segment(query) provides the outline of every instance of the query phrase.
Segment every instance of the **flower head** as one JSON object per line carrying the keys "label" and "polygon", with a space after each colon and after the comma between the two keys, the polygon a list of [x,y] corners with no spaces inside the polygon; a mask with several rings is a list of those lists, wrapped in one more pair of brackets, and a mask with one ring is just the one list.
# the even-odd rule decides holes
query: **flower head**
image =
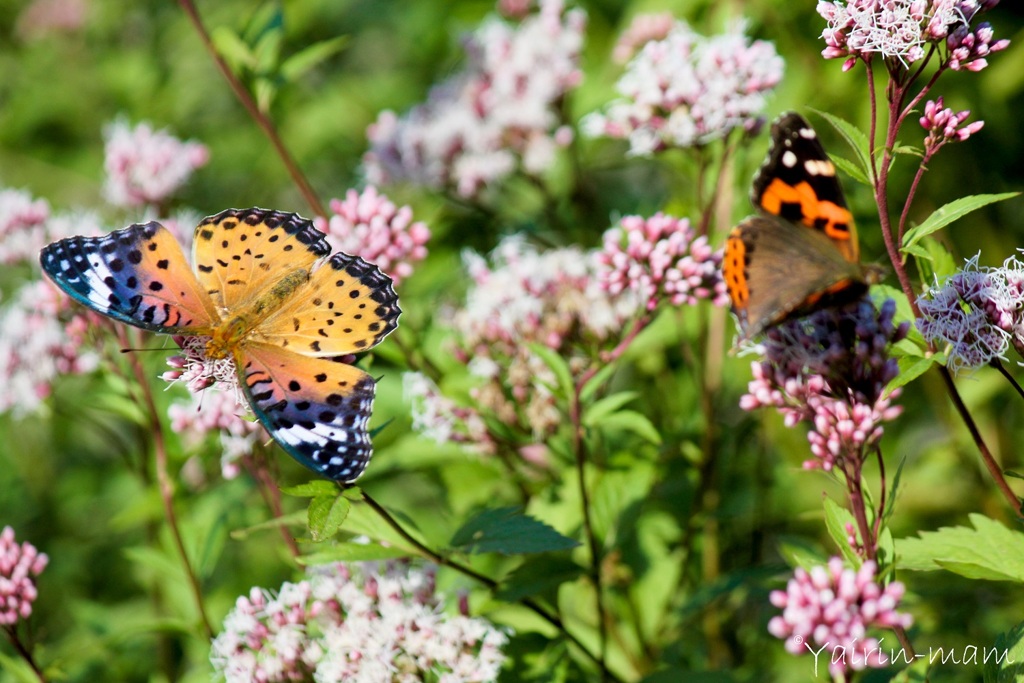
{"label": "flower head", "polygon": [[9,264],[37,259],[39,251],[46,243],[46,224],[50,214],[50,207],[44,199],[34,199],[27,191],[10,189],[0,189],[0,264]]}
{"label": "flower head", "polygon": [[476,197],[486,186],[501,181],[518,169],[536,175],[550,166],[557,148],[566,146],[572,139],[571,129],[560,122],[559,104],[566,93],[577,86],[581,78],[579,59],[586,16],[579,10],[565,10],[562,0],[540,0],[538,13],[527,16],[517,25],[493,17],[466,39],[467,68],[432,89],[427,100],[400,118],[386,110],[368,130],[371,147],[364,159],[368,179],[376,185],[405,180],[433,189],[451,188],[462,197]]}
{"label": "flower head", "polygon": [[392,278],[396,287],[413,272],[414,264],[425,259],[427,252],[426,244],[430,237],[430,231],[422,221],[413,222],[411,208],[407,206],[399,208],[384,195],[371,185],[361,193],[349,189],[344,200],[333,199],[330,204],[333,214],[325,226],[320,220],[319,225],[334,250],[356,255],[377,266]]}
{"label": "flower head", "polygon": [[972,31],[970,23],[979,11],[989,9],[996,3],[982,3],[975,0],[850,0],[846,2],[838,0],[834,2],[819,1],[817,11],[828,23],[821,36],[827,45],[822,54],[826,59],[845,58],[843,70],[849,70],[858,59],[867,60],[877,54],[904,68],[926,57],[926,45],[947,46],[946,64],[953,69],[981,70],[987,64],[984,57],[1007,46],[1007,40],[992,42],[992,31],[988,24],[981,24]]}
{"label": "flower head", "polygon": [[405,397],[412,403],[412,413],[413,429],[439,444],[450,443],[461,443],[483,453],[494,453],[495,444],[480,413],[474,408],[462,406],[441,393],[437,386],[422,373],[408,372],[403,374],[403,386]]}
{"label": "flower head", "polygon": [[234,610],[225,618],[224,631],[213,641],[211,664],[230,683],[246,681],[278,682],[300,680],[330,683],[345,681],[373,681],[381,683],[408,683],[441,680],[487,683],[495,680],[505,656],[500,652],[508,636],[482,619],[443,613],[444,596],[436,593],[433,570],[418,570],[403,563],[348,565],[339,563],[311,568],[303,582],[283,584],[277,593],[254,588],[247,597],[239,597]]}
{"label": "flower head", "polygon": [[775,637],[786,640],[786,649],[794,655],[816,652],[823,648],[835,656],[830,657],[830,671],[837,675],[847,670],[859,670],[869,667],[885,667],[889,662],[877,639],[866,635],[868,628],[910,627],[912,616],[896,611],[905,587],[897,580],[881,587],[876,579],[877,565],[872,561],[864,562],[859,571],[844,567],[841,557],[832,557],[826,566],[817,566],[808,571],[798,567],[784,590],[773,591],[770,596],[771,604],[784,610],[782,614],[771,619],[767,630]]}
{"label": "flower head", "polygon": [[916,324],[928,342],[947,346],[947,365],[955,372],[965,369],[975,369],[1003,356],[1011,343],[1020,353],[1024,352],[1024,265],[1013,255],[999,268],[978,267],[979,255],[966,261],[963,269],[930,288],[918,298],[917,303],[921,315]]}
{"label": "flower head", "polygon": [[699,146],[723,137],[736,128],[751,130],[760,125],[767,95],[782,79],[783,62],[770,42],[751,41],[738,23],[730,32],[708,38],[698,35],[684,22],[678,20],[664,38],[649,40],[629,62],[616,87],[623,98],[609,104],[604,112],[588,114],[581,125],[590,135],[629,139],[631,154],[645,156],[667,148]]}
{"label": "flower head", "polygon": [[649,310],[653,310],[661,300],[665,300],[675,306],[695,304],[698,300],[707,299],[720,306],[728,301],[724,283],[720,276],[721,252],[712,250],[705,236],[697,236],[687,220],[659,213],[647,219],[637,216],[626,216],[620,220],[619,225],[608,230],[604,236],[604,247],[598,258],[601,268],[599,272],[602,285],[614,296],[630,289],[641,297]]}
{"label": "flower head", "polygon": [[965,126],[961,126],[971,114],[969,110],[955,112],[950,108],[943,108],[943,97],[938,97],[935,101],[930,100],[926,102],[924,114],[919,120],[920,124],[928,133],[925,142],[926,153],[934,153],[940,147],[948,142],[967,140],[971,135],[979,131],[984,125],[984,121],[976,121]]}
{"label": "flower head", "polygon": [[119,119],[106,128],[105,165],[107,176],[104,190],[108,201],[115,205],[128,207],[161,204],[183,185],[196,169],[206,164],[209,158],[208,149],[200,143],[191,141],[183,142],[163,130],[154,130],[147,122],[131,127],[126,121]]}
{"label": "flower head", "polygon": [[613,60],[619,64],[626,64],[642,46],[649,42],[665,39],[675,26],[676,20],[670,12],[661,13],[641,14],[634,17],[630,25],[617,41],[613,51]]}
{"label": "flower head", "polygon": [[830,470],[835,466],[862,459],[878,442],[882,435],[882,423],[895,419],[902,409],[891,405],[899,390],[884,394],[885,387],[898,373],[897,362],[887,354],[889,346],[907,336],[908,324],[894,325],[895,303],[888,299],[878,311],[868,299],[844,307],[824,309],[802,319],[785,323],[769,330],[762,347],[766,360],[752,364],[754,378],[740,404],[745,411],[772,405],[782,413],[788,427],[805,420],[813,426],[808,436],[814,458],[805,462],[804,467]]}
{"label": "flower head", "polygon": [[18,417],[35,411],[51,393],[54,381],[61,375],[89,373],[98,365],[98,356],[87,347],[87,333],[99,316],[76,307],[48,281],[39,280],[26,283],[0,310],[0,384],[5,388],[0,394],[0,413],[10,411]]}
{"label": "flower head", "polygon": [[32,604],[38,595],[34,577],[39,575],[45,568],[48,563],[48,555],[38,552],[34,546],[26,542],[19,544],[15,543],[15,531],[9,526],[5,526],[0,534],[0,625],[9,626],[29,617],[32,612]]}

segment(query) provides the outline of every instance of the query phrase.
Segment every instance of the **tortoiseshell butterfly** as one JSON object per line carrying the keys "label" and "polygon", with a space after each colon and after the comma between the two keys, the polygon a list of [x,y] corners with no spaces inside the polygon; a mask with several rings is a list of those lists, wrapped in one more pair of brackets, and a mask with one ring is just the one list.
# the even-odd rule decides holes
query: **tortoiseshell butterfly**
{"label": "tortoiseshell butterfly", "polygon": [[813,128],[798,114],[789,111],[772,125],[771,144],[766,160],[753,181],[751,200],[763,215],[748,217],[732,230],[727,240],[722,270],[742,339],[750,339],[768,328],[790,319],[801,317],[824,307],[842,305],[864,296],[875,273],[860,264],[856,229],[835,171]]}
{"label": "tortoiseshell butterfly", "polygon": [[241,210],[230,209],[204,219],[195,230],[193,245],[194,273],[173,235],[158,223],[136,224],[100,237],[71,237],[44,247],[40,259],[44,272],[73,299],[110,318],[153,332],[208,338],[206,356],[232,359],[238,369],[240,385],[257,418],[284,450],[309,469],[336,481],[350,483],[360,476],[373,452],[367,429],[376,383],[365,371],[330,358],[368,350],[395,329],[401,312],[391,279],[376,267],[355,256],[331,252],[324,235],[297,214],[254,208]]}

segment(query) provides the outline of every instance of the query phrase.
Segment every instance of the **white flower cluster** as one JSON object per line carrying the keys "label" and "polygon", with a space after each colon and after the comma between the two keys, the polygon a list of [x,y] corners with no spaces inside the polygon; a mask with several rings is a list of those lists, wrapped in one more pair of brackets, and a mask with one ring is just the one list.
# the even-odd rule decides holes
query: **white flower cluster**
{"label": "white flower cluster", "polygon": [[581,10],[564,10],[563,0],[540,0],[539,11],[515,26],[494,16],[466,39],[468,68],[432,88],[427,100],[400,118],[390,111],[384,111],[368,131],[371,148],[364,159],[367,178],[376,185],[405,180],[432,189],[453,188],[461,197],[474,197],[488,184],[501,180],[519,168],[536,175],[552,163],[556,149],[571,143],[572,129],[560,124],[559,104],[566,93],[580,83],[579,55],[582,46],[585,15]]}
{"label": "white flower cluster", "polygon": [[616,87],[623,98],[609,104],[604,113],[596,112],[584,117],[581,127],[589,135],[629,139],[631,155],[645,156],[670,147],[683,148],[702,145],[723,137],[736,128],[751,129],[758,124],[766,103],[766,94],[780,82],[783,71],[783,62],[771,42],[750,40],[739,23],[725,34],[705,38],[696,33],[684,22],[678,20],[666,37],[647,42],[629,62]]}
{"label": "white flower cluster", "polygon": [[163,130],[155,130],[145,122],[133,127],[120,118],[106,128],[105,163],[107,177],[104,191],[107,199],[112,205],[129,207],[160,204],[184,184],[196,169],[206,164],[210,154],[204,144],[191,141],[183,142]]}
{"label": "white flower cluster", "polygon": [[318,683],[417,683],[425,680],[446,683],[486,683],[495,680],[505,657],[501,650],[507,641],[507,635],[482,619],[442,613],[443,597],[435,592],[433,571],[414,569],[403,563],[348,565],[340,563],[311,568],[309,578],[298,583],[284,583],[276,594],[255,587],[248,597],[239,597],[234,610],[225,618],[223,632],[212,642],[211,661],[215,669],[229,683],[312,680]]}

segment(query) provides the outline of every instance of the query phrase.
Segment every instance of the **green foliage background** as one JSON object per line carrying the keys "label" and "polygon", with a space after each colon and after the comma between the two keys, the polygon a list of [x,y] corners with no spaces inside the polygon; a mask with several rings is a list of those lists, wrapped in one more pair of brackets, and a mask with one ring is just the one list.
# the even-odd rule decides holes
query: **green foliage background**
{"label": "green foliage background", "polygon": [[[714,428],[718,442],[710,476],[716,501],[709,505],[694,464],[707,428],[680,344],[693,320],[665,316],[640,338],[616,387],[641,393],[634,405],[660,429],[660,445],[624,433],[608,444],[610,475],[594,493],[601,527],[622,555],[620,580],[645,615],[672,604],[667,621],[646,623],[649,630],[665,629],[672,644],[656,657],[662,667],[706,672],[699,678],[667,673],[647,680],[753,681],[809,679],[811,661],[789,657],[765,629],[773,610],[766,596],[786,576],[785,549],[835,553],[822,522],[821,492],[843,499],[829,479],[798,469],[808,452],[803,430],[787,430],[775,415],[743,413],[736,404],[750,377],[749,358],[726,357]],[[43,416],[0,420],[0,521],[50,555],[34,619],[43,661],[59,661],[67,681],[208,680],[208,643],[192,636],[195,617],[163,527],[160,500],[129,468],[140,439],[138,409],[110,374],[64,380]],[[30,38],[20,33],[18,19],[28,2],[0,0],[0,186],[25,187],[57,208],[102,208],[103,126],[118,116],[147,121],[210,146],[211,160],[181,194],[180,203],[206,215],[230,206],[261,206],[310,213],[277,158],[232,94],[175,2],[92,0],[82,29]],[[401,112],[424,99],[431,85],[457,69],[464,58],[458,39],[493,9],[489,2],[426,0],[296,0],[281,3],[285,55],[320,41],[347,35],[346,48],[295,82],[281,85],[271,110],[280,132],[323,200],[358,185],[366,128],[385,107]],[[397,204],[409,203],[434,233],[429,261],[401,287],[403,325],[418,331],[423,350],[446,370],[458,367],[434,318],[441,302],[458,304],[468,284],[456,265],[462,248],[489,250],[502,235],[526,229],[557,242],[595,246],[614,215],[665,209],[684,216],[691,207],[685,162],[626,160],[622,143],[586,140],[582,149],[589,203],[575,214],[558,205],[568,227],[555,232],[543,223],[539,198],[523,188],[510,192],[496,222],[412,188],[385,188]],[[568,102],[575,120],[611,99],[618,70],[607,58],[617,35],[637,12],[670,10],[708,35],[742,13],[754,36],[772,41],[786,60],[786,77],[772,99],[773,113],[793,108],[811,117],[831,151],[849,157],[835,133],[811,113],[818,108],[866,127],[868,107],[862,70],[841,74],[839,61],[822,61],[815,2],[605,2],[582,2],[589,15],[583,85]],[[967,514],[980,512],[1016,529],[1020,525],[997,495],[937,378],[928,374],[904,390],[905,415],[887,431],[883,447],[891,473],[900,459],[906,462],[893,532],[896,538],[967,522]],[[377,456],[360,484],[389,508],[409,516],[427,538],[443,546],[473,509],[512,497],[496,464],[415,437],[402,396],[398,358],[386,345],[374,425],[394,421],[375,440]],[[939,87],[949,107],[971,110],[987,124],[968,144],[948,146],[932,165],[917,206],[920,216],[962,195],[1020,190],[1024,185],[1024,9],[1006,1],[986,17],[1012,45],[979,74],[950,74]],[[179,494],[184,533],[202,570],[209,611],[218,619],[252,586],[275,587],[297,572],[273,531],[231,536],[268,518],[250,483],[243,478]],[[1020,582],[969,581],[946,572],[904,572],[917,649],[990,645],[1022,619]],[[471,603],[520,631],[511,649],[518,667],[506,680],[587,680],[523,611],[501,605],[461,577],[441,573],[443,588],[474,588]],[[958,380],[967,403],[1004,468],[1021,470],[1024,408],[994,371]],[[995,266],[1024,243],[1020,198],[977,211],[941,234],[958,258],[982,251],[981,263]],[[569,481],[535,500],[530,512],[570,536],[581,524]],[[846,182],[867,260],[884,256],[868,189]],[[220,0],[199,6],[207,26],[242,30],[263,4]],[[734,220],[750,213],[745,188],[766,147],[756,143],[737,159]],[[932,681],[981,681],[981,668],[946,666],[933,671]],[[520,560],[486,556],[474,565],[494,575],[511,570]],[[282,485],[306,481],[305,471],[281,457]],[[0,291],[8,293],[26,273],[0,272]],[[172,462],[179,469],[192,452],[172,441]],[[666,594],[678,575],[689,576],[687,595]],[[164,354],[143,354],[152,376],[159,374]],[[112,229],[137,219],[103,209]],[[908,186],[910,163],[897,167],[894,188]],[[538,575],[558,569],[556,564],[531,566]],[[305,500],[285,499],[291,510],[302,511]],[[215,471],[217,454],[209,448],[206,467]],[[862,680],[886,680],[885,672],[873,672]]]}

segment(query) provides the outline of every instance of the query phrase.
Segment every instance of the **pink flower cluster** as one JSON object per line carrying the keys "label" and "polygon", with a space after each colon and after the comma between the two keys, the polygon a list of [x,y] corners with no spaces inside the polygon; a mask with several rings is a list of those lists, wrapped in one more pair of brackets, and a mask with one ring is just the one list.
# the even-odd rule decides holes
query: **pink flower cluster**
{"label": "pink flower cluster", "polygon": [[325,226],[322,219],[318,221],[318,226],[326,235],[334,250],[356,255],[377,266],[392,278],[396,286],[412,274],[415,263],[423,260],[427,254],[426,244],[430,237],[430,231],[422,221],[413,222],[411,208],[407,206],[396,208],[395,204],[371,185],[361,193],[351,189],[347,192],[345,200],[333,199],[329,205],[333,214]]}
{"label": "pink flower cluster", "polygon": [[819,1],[817,11],[828,23],[821,36],[827,45],[822,54],[826,59],[846,58],[843,70],[850,70],[858,59],[869,60],[874,53],[893,60],[905,67],[924,58],[926,44],[945,45],[948,53],[944,63],[954,70],[966,69],[977,72],[987,66],[986,55],[1009,46],[1009,40],[993,41],[992,28],[985,22],[971,30],[970,23],[978,12],[993,8],[999,1],[959,0],[852,0],[845,2],[838,0],[834,2]]}
{"label": "pink flower cluster", "polygon": [[877,582],[875,561],[866,561],[858,571],[844,567],[841,557],[833,557],[826,566],[817,566],[808,571],[797,567],[785,590],[773,591],[770,596],[771,604],[784,610],[782,614],[771,619],[767,628],[774,637],[786,640],[786,650],[795,655],[824,650],[831,654],[829,668],[833,675],[840,676],[847,670],[861,670],[867,667],[884,667],[890,662],[878,639],[866,636],[868,628],[910,627],[913,617],[896,609],[904,593],[904,585],[895,580],[882,588]]}
{"label": "pink flower cluster", "polygon": [[973,134],[979,131],[984,125],[984,121],[976,121],[961,127],[971,113],[968,109],[957,113],[950,108],[943,108],[943,99],[940,95],[935,101],[930,100],[926,102],[924,115],[919,119],[920,124],[928,133],[925,142],[926,153],[934,154],[937,150],[947,142],[956,141],[961,142],[966,140]]}
{"label": "pink flower cluster", "polygon": [[462,197],[475,198],[486,186],[500,181],[518,169],[535,176],[550,166],[557,149],[571,143],[572,129],[561,122],[560,104],[565,94],[577,86],[581,78],[579,59],[586,16],[580,10],[564,10],[563,0],[540,0],[539,11],[514,25],[493,17],[466,39],[467,68],[432,89],[426,101],[400,118],[386,110],[368,130],[371,147],[364,159],[367,178],[376,185],[405,180],[435,190],[451,188]]}
{"label": "pink flower cluster", "polygon": [[978,254],[967,260],[963,269],[927,290],[918,298],[917,303],[921,316],[917,321],[917,325],[925,339],[946,349],[948,367],[955,372],[977,368],[1003,357],[1010,344],[1024,356],[1024,310],[1020,307],[1024,297],[1024,264],[1014,256],[1009,257],[1000,268],[978,266]]}
{"label": "pink flower cluster", "polygon": [[744,34],[742,25],[736,25],[730,32],[708,38],[697,34],[684,22],[678,20],[664,38],[649,40],[629,62],[616,87],[623,98],[607,105],[606,111],[588,114],[580,125],[589,135],[629,139],[630,154],[644,156],[669,148],[700,146],[724,137],[734,129],[750,130],[760,125],[767,94],[782,80],[783,62],[770,42],[752,41]]}
{"label": "pink flower cluster", "polygon": [[106,128],[105,163],[107,177],[104,190],[107,200],[113,205],[128,207],[163,204],[186,182],[195,170],[205,165],[209,158],[208,149],[200,143],[191,141],[183,142],[162,130],[155,130],[146,122],[133,127],[123,120],[118,120]]}
{"label": "pink flower cluster", "polygon": [[604,232],[603,249],[597,257],[601,265],[600,278],[602,285],[614,296],[626,290],[634,291],[646,304],[647,310],[653,310],[663,299],[675,306],[694,305],[699,300],[709,300],[720,307],[729,301],[720,273],[722,253],[711,248],[705,236],[697,236],[686,218],[679,219],[659,212],[646,220],[640,216],[627,216],[621,219],[619,225]]}
{"label": "pink flower cluster", "polygon": [[98,356],[89,350],[86,341],[87,332],[98,316],[72,307],[71,301],[46,280],[37,280],[26,283],[0,311],[0,384],[5,388],[0,394],[0,413],[11,411],[16,417],[36,411],[51,393],[54,381],[61,375],[89,373],[98,365]]}
{"label": "pink flower cluster", "polygon": [[308,578],[296,584],[285,582],[276,593],[253,588],[248,597],[240,597],[224,621],[224,630],[213,642],[211,652],[212,667],[229,683],[257,681],[268,683],[308,680],[324,683],[368,681],[379,683],[409,683],[417,681],[458,681],[488,683],[496,680],[504,658],[502,651],[508,636],[482,619],[443,613],[444,596],[435,592],[434,570],[417,570],[403,563],[348,565],[339,563],[311,568]]}
{"label": "pink flower cluster", "polygon": [[15,531],[9,526],[5,526],[0,535],[0,625],[9,626],[29,617],[32,612],[32,604],[38,595],[34,577],[39,575],[48,564],[48,555],[38,552],[34,546],[26,542],[19,545],[15,541]]}
{"label": "pink flower cluster", "polygon": [[890,404],[899,394],[898,389],[885,394],[885,387],[898,373],[898,364],[888,353],[890,346],[906,336],[908,324],[894,324],[895,304],[890,299],[878,311],[868,299],[840,308],[824,309],[804,318],[769,329],[762,347],[766,359],[752,364],[753,378],[740,402],[741,409],[748,410],[771,406],[780,411],[789,427],[805,420],[813,425],[808,437],[814,458],[804,462],[804,468],[829,470],[862,460],[878,442],[883,432],[882,423],[897,418],[902,408]]}
{"label": "pink flower cluster", "polygon": [[676,21],[674,16],[669,12],[642,14],[635,16],[627,30],[618,39],[613,50],[613,60],[618,64],[625,64],[648,42],[661,40],[667,37],[675,25]]}
{"label": "pink flower cluster", "polygon": [[35,261],[41,248],[47,243],[46,224],[50,216],[50,208],[45,200],[35,199],[26,191],[10,189],[0,189],[0,264],[7,265],[22,261]]}
{"label": "pink flower cluster", "polygon": [[484,420],[478,411],[474,408],[462,406],[442,394],[434,382],[421,373],[409,372],[403,374],[403,393],[412,406],[411,414],[414,430],[439,444],[452,443],[461,443],[481,453],[494,453],[496,446]]}

